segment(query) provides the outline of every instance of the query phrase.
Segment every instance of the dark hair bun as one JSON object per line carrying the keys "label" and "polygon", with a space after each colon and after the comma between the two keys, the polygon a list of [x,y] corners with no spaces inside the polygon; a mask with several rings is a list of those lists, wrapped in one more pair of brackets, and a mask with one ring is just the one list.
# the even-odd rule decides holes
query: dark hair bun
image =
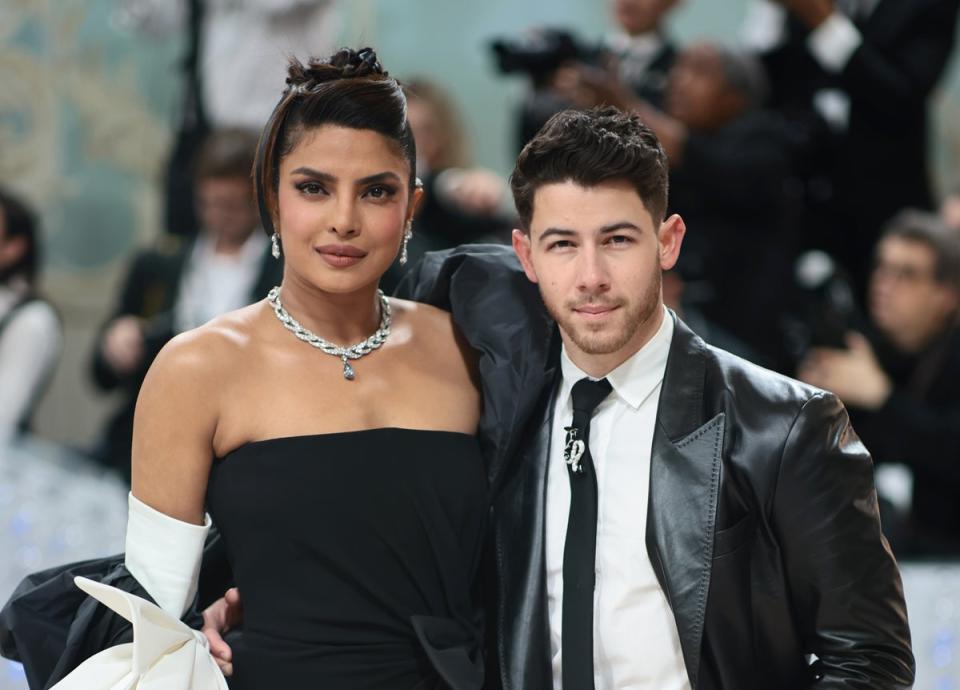
{"label": "dark hair bun", "polygon": [[342,48],[325,61],[317,58],[311,58],[305,65],[295,58],[291,58],[288,67],[288,76],[286,80],[289,90],[299,93],[305,93],[324,83],[342,79],[355,79],[373,77],[386,77],[390,76],[383,68],[372,48],[367,47],[359,50]]}

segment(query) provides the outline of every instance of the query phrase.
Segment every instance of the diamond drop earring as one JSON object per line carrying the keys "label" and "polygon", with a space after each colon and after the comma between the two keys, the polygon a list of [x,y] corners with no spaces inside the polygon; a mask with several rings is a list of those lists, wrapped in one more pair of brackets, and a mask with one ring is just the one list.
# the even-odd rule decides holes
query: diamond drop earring
{"label": "diamond drop earring", "polygon": [[279,259],[281,255],[281,251],[278,232],[274,232],[271,237],[272,246],[271,253],[275,259]]}
{"label": "diamond drop earring", "polygon": [[399,261],[400,265],[405,265],[408,260],[408,241],[413,237],[412,228],[412,219],[406,223]]}

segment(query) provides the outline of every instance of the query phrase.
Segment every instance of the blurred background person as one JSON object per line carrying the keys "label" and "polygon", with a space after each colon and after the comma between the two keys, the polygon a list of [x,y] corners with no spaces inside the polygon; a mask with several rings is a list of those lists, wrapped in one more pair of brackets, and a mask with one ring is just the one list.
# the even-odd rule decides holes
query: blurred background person
{"label": "blurred background person", "polygon": [[755,360],[778,369],[784,361],[778,320],[790,293],[790,267],[798,252],[800,229],[796,223],[800,200],[795,189],[808,141],[784,119],[765,108],[769,87],[761,65],[745,52],[716,43],[700,42],[683,49],[670,71],[663,112],[642,101],[623,104],[637,111],[662,140],[670,162],[670,209],[684,216],[690,227],[678,271],[688,283],[688,301],[694,302],[709,320],[751,346]]}
{"label": "blurred background person", "polygon": [[92,363],[93,380],[101,391],[119,390],[122,398],[94,453],[98,460],[128,477],[135,401],[146,372],[161,347],[175,335],[206,323],[209,319],[261,299],[280,280],[282,264],[271,256],[271,247],[260,226],[250,177],[257,143],[257,134],[245,129],[227,129],[213,132],[204,143],[197,161],[195,182],[201,231],[194,241],[184,241],[175,237],[164,237],[158,247],[134,257],[115,311],[105,324],[96,343]]}
{"label": "blurred background person", "polygon": [[681,4],[681,0],[609,0],[612,7],[612,14],[618,29],[604,43],[604,47],[613,60],[612,64],[617,78],[637,97],[656,107],[662,107],[669,72],[676,58],[679,49],[667,26],[669,15]]}
{"label": "blurred background person", "polygon": [[472,165],[463,121],[451,96],[440,84],[423,77],[414,77],[403,81],[407,102],[407,115],[417,147],[417,170],[425,191],[423,201],[417,210],[407,251],[408,259],[405,264],[396,263],[390,267],[380,283],[386,293],[392,292],[409,267],[414,266],[424,253],[476,242],[506,243],[515,224],[513,202],[506,180],[494,171]]}
{"label": "blurred background person", "polygon": [[37,284],[40,260],[39,234],[34,214],[20,201],[0,188],[0,450],[28,428],[34,409],[52,376],[62,350],[63,338],[60,320],[53,306],[38,293]]}
{"label": "blurred background person", "polygon": [[121,25],[152,36],[171,37],[180,34],[185,38],[181,68],[182,78],[177,130],[166,173],[165,232],[192,236],[198,232],[199,225],[191,180],[200,145],[211,128],[242,127],[259,131],[268,118],[274,105],[272,85],[283,79],[287,55],[324,53],[332,47],[336,27],[335,0],[150,0],[119,0],[115,17]]}
{"label": "blurred background person", "polygon": [[944,197],[940,204],[939,211],[941,218],[947,226],[960,233],[960,189],[954,189]]}
{"label": "blurred background person", "polygon": [[832,159],[825,162],[817,202],[824,206],[817,215],[820,244],[844,264],[860,294],[865,286],[875,242],[885,222],[904,207],[933,209],[928,154],[929,138],[928,109],[932,92],[944,72],[953,49],[960,0],[756,0],[744,28],[748,46],[762,55],[773,86],[773,105],[795,113],[806,108],[829,124],[835,137]]}
{"label": "blurred background person", "polygon": [[683,0],[607,0],[616,31],[599,42],[591,42],[564,28],[534,28],[518,39],[496,39],[492,44],[502,73],[525,73],[530,79],[530,89],[520,108],[517,132],[517,152],[532,138],[552,115],[567,108],[588,108],[599,104],[590,91],[579,91],[580,76],[586,72],[596,78],[613,78],[632,94],[658,107],[662,105],[668,74],[678,51],[667,27],[668,16]]}
{"label": "blurred background person", "polygon": [[935,214],[906,210],[891,221],[878,244],[869,288],[869,325],[865,333],[850,332],[846,349],[813,349],[800,367],[799,378],[837,394],[849,409],[854,427],[878,464],[897,463],[908,467],[913,480],[906,525],[894,525],[893,514],[885,526],[899,555],[960,555],[960,386],[960,238],[960,234],[947,227]]}

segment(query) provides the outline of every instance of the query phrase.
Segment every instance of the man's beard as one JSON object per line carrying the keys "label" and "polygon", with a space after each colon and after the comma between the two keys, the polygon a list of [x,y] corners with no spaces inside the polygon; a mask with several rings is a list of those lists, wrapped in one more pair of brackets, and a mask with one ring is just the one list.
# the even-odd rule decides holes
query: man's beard
{"label": "man's beard", "polygon": [[[591,355],[604,355],[616,352],[625,347],[634,337],[641,326],[650,321],[660,306],[660,296],[662,277],[659,266],[655,266],[653,276],[642,298],[634,302],[607,299],[588,295],[578,300],[566,302],[560,310],[544,300],[548,311],[562,330],[583,353]],[[603,330],[592,330],[589,324],[576,323],[571,311],[587,304],[600,306],[619,307],[618,324],[611,324]]]}

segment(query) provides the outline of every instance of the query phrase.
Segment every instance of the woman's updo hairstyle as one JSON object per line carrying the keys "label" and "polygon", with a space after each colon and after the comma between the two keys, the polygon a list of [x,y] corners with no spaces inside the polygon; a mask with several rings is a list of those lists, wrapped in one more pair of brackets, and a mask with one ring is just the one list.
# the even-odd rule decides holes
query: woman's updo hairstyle
{"label": "woman's updo hairstyle", "polygon": [[325,62],[312,57],[306,65],[292,57],[289,63],[285,89],[261,135],[254,167],[255,184],[262,225],[267,234],[273,234],[273,220],[278,210],[279,169],[281,160],[290,153],[307,131],[327,124],[361,130],[373,130],[393,141],[410,166],[410,190],[413,191],[416,178],[416,153],[412,132],[407,121],[406,100],[400,84],[385,71],[371,48],[364,48],[358,51],[343,48]]}

